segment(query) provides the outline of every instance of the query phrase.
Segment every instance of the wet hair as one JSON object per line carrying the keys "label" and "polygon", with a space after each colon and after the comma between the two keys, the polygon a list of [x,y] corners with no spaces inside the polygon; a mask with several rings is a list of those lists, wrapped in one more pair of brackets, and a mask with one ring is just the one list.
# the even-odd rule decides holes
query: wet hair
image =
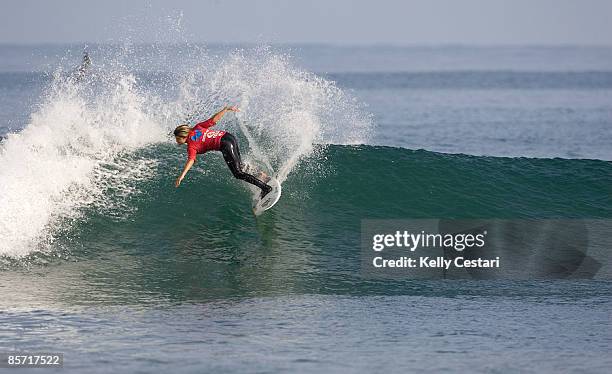
{"label": "wet hair", "polygon": [[187,125],[179,125],[174,131],[174,136],[177,137],[186,138],[188,135],[190,131],[190,127]]}

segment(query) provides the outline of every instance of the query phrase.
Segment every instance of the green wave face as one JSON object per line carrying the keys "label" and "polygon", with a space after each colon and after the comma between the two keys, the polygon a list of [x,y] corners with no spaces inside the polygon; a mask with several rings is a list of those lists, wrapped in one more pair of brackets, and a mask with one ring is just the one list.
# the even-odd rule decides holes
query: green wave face
{"label": "green wave face", "polygon": [[[402,281],[378,283],[362,281],[359,274],[360,222],[367,218],[608,218],[612,216],[612,163],[602,161],[550,159],[516,159],[451,155],[384,147],[358,146],[329,146],[318,149],[316,158],[302,162],[283,184],[283,197],[274,208],[256,219],[251,212],[251,192],[243,182],[233,179],[219,155],[210,153],[201,158],[178,190],[172,185],[185,156],[173,146],[159,145],[133,156],[156,159],[158,163],[152,175],[132,187],[142,192],[129,196],[118,212],[92,209],[55,243],[59,251],[76,260],[75,264],[61,267],[73,266],[94,284],[110,287],[113,300],[122,295],[115,288],[124,289],[126,295],[157,298],[184,299],[295,292],[386,293],[405,293],[413,287]],[[413,292],[433,292],[420,285]],[[114,199],[122,199],[120,191],[115,191]]]}
{"label": "green wave face", "polygon": [[360,219],[461,218],[608,218],[612,216],[612,163],[593,160],[502,158],[452,155],[385,147],[361,146],[322,146],[313,158],[302,162],[289,176],[283,186],[283,195],[276,207],[256,220],[251,213],[251,193],[244,182],[233,179],[219,154],[210,153],[201,158],[179,189],[174,189],[173,182],[182,164],[183,151],[167,146],[158,146],[137,156],[155,158],[159,161],[155,175],[135,187],[142,192],[127,202],[129,210],[134,210],[119,222],[93,212],[87,226],[100,224],[112,228],[129,229],[130,235],[141,235],[143,240],[183,240],[194,244],[192,235],[199,236],[203,247],[231,246],[244,240],[243,235],[260,225],[271,225],[286,231],[287,241],[297,246],[316,237],[328,237],[331,245],[339,237],[351,236],[356,241]]}

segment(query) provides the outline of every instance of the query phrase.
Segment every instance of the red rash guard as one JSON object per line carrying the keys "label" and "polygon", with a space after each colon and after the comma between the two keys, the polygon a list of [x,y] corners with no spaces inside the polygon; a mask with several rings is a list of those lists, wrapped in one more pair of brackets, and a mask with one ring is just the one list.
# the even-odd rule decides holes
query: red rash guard
{"label": "red rash guard", "polygon": [[196,160],[196,154],[201,154],[213,150],[219,150],[221,139],[226,132],[219,130],[214,130],[208,129],[216,124],[211,118],[195,125],[193,129],[189,133],[187,139],[187,146],[188,160]]}

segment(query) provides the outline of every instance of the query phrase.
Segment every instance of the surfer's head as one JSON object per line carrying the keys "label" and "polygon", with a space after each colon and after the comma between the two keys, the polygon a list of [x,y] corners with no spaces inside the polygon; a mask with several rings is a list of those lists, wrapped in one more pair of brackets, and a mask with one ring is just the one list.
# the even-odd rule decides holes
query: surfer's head
{"label": "surfer's head", "polygon": [[174,134],[177,144],[183,144],[186,142],[190,129],[191,128],[187,125],[180,125],[174,130]]}

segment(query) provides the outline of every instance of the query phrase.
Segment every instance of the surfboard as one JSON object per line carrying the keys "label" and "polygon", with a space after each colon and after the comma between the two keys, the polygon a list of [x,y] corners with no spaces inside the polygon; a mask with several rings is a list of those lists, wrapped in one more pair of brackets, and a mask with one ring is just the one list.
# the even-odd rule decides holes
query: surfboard
{"label": "surfboard", "polygon": [[257,216],[261,214],[265,211],[273,207],[279,200],[281,196],[282,190],[281,185],[276,178],[273,177],[266,183],[272,186],[272,190],[261,200],[258,196],[255,200],[253,206],[253,213]]}

